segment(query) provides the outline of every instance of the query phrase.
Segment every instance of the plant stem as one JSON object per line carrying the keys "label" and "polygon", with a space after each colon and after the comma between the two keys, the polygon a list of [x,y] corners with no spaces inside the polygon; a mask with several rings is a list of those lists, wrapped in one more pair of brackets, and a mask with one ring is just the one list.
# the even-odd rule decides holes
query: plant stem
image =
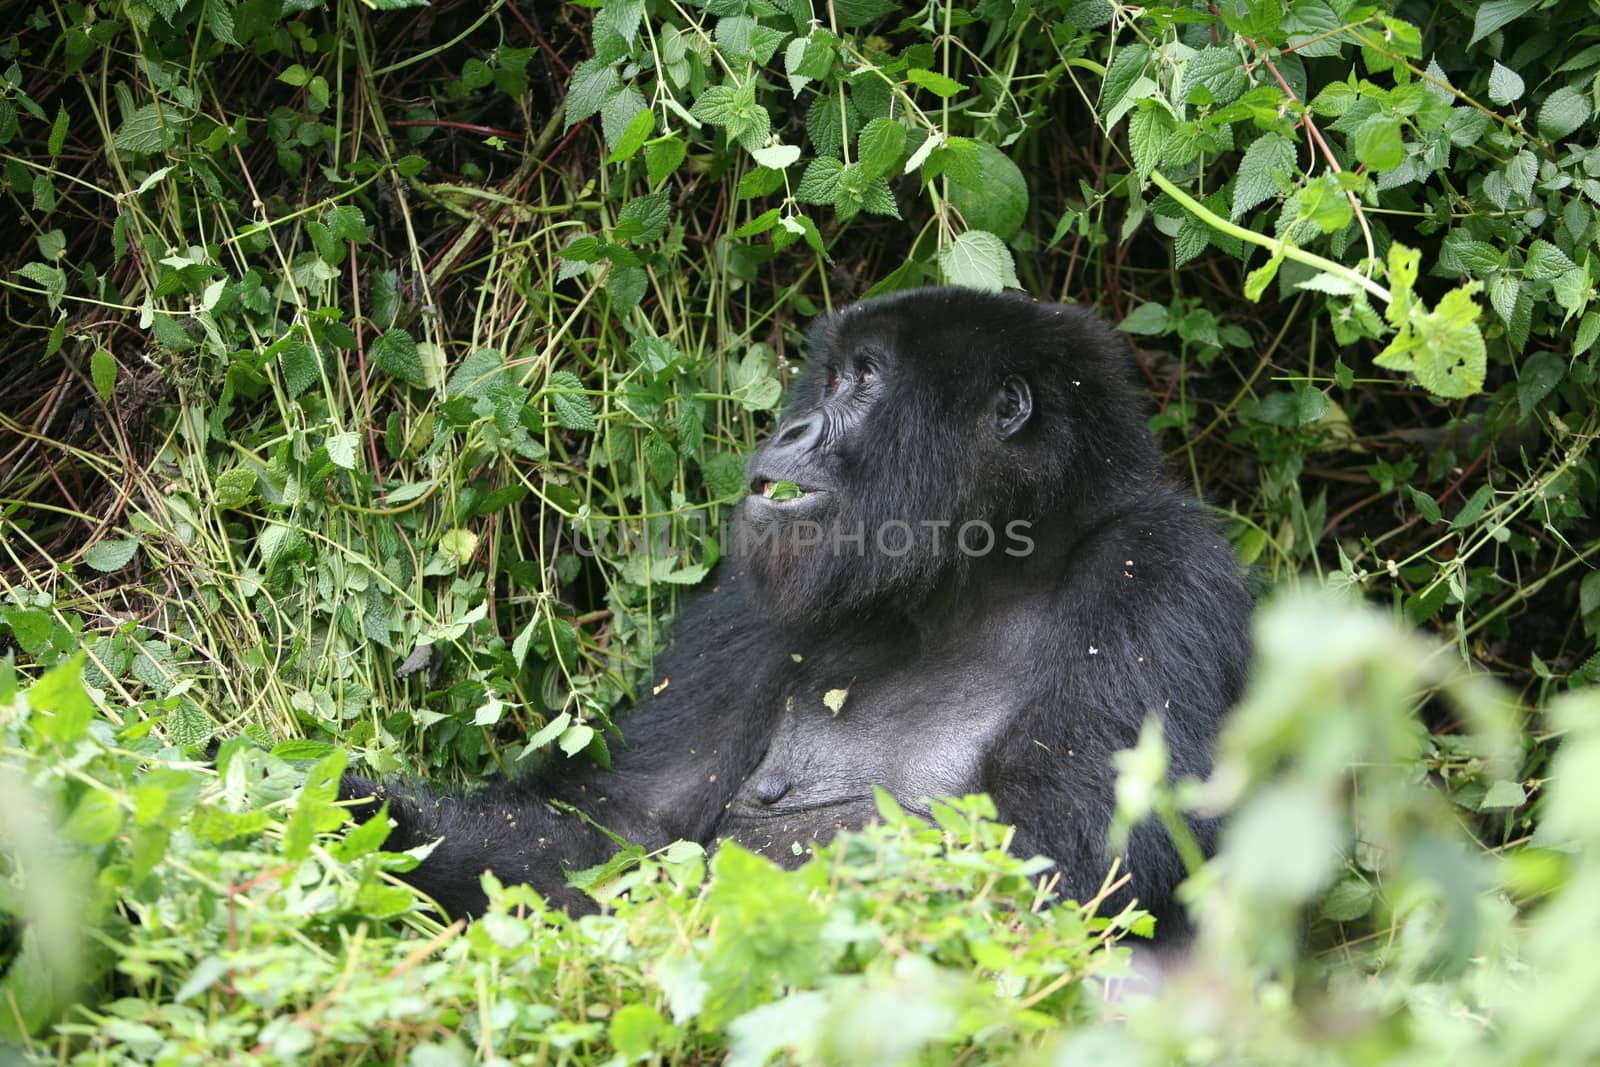
{"label": "plant stem", "polygon": [[1280,256],[1309,265],[1360,287],[1387,305],[1393,300],[1389,290],[1349,267],[1300,248],[1285,241],[1274,239],[1245,228],[1219,216],[1181,190],[1158,170],[1151,173],[1150,180],[1159,188],[1192,214],[1214,228],[1233,237],[1267,248],[1275,257]]}

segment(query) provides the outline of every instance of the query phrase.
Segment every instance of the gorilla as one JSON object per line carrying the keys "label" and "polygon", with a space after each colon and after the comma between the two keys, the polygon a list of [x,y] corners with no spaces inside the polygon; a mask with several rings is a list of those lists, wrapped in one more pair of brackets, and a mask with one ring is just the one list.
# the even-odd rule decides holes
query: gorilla
{"label": "gorilla", "polygon": [[[1086,310],[1009,295],[939,287],[871,299],[822,318],[810,330],[808,369],[793,387],[777,431],[748,460],[749,495],[737,506],[730,552],[678,615],[676,644],[656,662],[655,694],[622,722],[625,740],[608,771],[583,760],[555,761],[539,775],[463,794],[347,776],[342,793],[363,807],[388,799],[392,850],[439,841],[427,859],[404,877],[452,915],[476,915],[486,906],[478,875],[489,868],[505,883],[528,883],[568,910],[592,910],[595,904],[565,882],[565,872],[603,863],[617,848],[601,827],[652,850],[683,838],[709,847],[730,838],[787,866],[799,865],[807,845],[875,818],[873,787],[882,787],[909,811],[926,813],[928,798],[985,791],[1015,832],[1013,850],[1054,859],[1065,897],[1083,900],[1097,892],[1111,863],[1107,833],[1115,805],[1112,754],[1133,745],[1147,716],[1161,717],[1173,777],[1208,775],[1219,720],[1240,694],[1248,664],[1250,601],[1235,556],[1200,503],[1165,477],[1124,341]],[[1166,831],[1153,818],[1133,829],[1122,861],[1131,879],[1111,904],[1134,898],[1157,917],[1158,937],[1170,941],[1188,929],[1172,891],[1187,873]],[[1215,838],[1214,819],[1191,817],[1195,838],[1208,854]]]}

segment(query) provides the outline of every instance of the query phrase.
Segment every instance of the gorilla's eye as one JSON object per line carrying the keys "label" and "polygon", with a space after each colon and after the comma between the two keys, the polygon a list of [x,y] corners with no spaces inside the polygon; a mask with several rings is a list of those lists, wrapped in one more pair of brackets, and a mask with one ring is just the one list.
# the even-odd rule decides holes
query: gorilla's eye
{"label": "gorilla's eye", "polygon": [[877,370],[874,364],[869,360],[863,359],[858,365],[856,375],[859,381],[864,382],[869,381],[875,377]]}
{"label": "gorilla's eye", "polygon": [[840,378],[837,368],[830,367],[827,372],[825,383],[825,390],[830,393],[837,388]]}

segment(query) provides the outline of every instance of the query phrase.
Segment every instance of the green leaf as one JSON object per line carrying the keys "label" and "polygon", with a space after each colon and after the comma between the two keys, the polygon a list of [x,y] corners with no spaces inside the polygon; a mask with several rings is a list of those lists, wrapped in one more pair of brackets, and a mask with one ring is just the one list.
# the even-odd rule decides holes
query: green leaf
{"label": "green leaf", "polygon": [[838,29],[849,29],[863,25],[896,10],[898,5],[891,0],[835,0],[832,9],[837,19]]}
{"label": "green leaf", "polygon": [[941,98],[949,98],[966,89],[965,85],[944,75],[922,69],[911,69],[906,72],[907,80],[930,91]]}
{"label": "green leaf", "polygon": [[1558,353],[1546,350],[1531,354],[1518,370],[1517,397],[1521,417],[1526,418],[1560,383],[1567,374],[1568,367],[1567,360]]}
{"label": "green leaf", "polygon": [[217,477],[215,489],[215,502],[218,507],[235,509],[244,507],[255,495],[257,476],[254,470],[247,467],[237,467],[224,472]]}
{"label": "green leaf", "polygon": [[1516,808],[1524,804],[1528,798],[1521,783],[1508,780],[1497,780],[1489,787],[1480,803],[1480,810],[1498,810]]}
{"label": "green leaf", "polygon": [[58,112],[47,141],[47,150],[52,159],[59,156],[63,148],[69,125],[69,117],[64,104],[58,104]]}
{"label": "green leaf", "polygon": [[556,415],[558,424],[567,429],[593,432],[598,427],[591,398],[584,393],[582,381],[572,371],[557,371],[551,375],[546,391]]}
{"label": "green leaf", "polygon": [[1465,529],[1478,520],[1493,496],[1493,485],[1485,484],[1479,487],[1453,518],[1448,526],[1452,530]]}
{"label": "green leaf", "polygon": [[1145,180],[1158,164],[1165,144],[1173,129],[1173,122],[1165,109],[1151,101],[1141,101],[1129,116],[1128,135],[1129,145],[1137,173],[1141,180]]}
{"label": "green leaf", "polygon": [[1538,6],[1541,0],[1487,0],[1478,4],[1474,16],[1474,28],[1468,43],[1469,47]]}
{"label": "green leaf", "polygon": [[356,470],[357,458],[361,435],[355,431],[347,431],[329,436],[324,444],[330,460],[336,466],[346,470]]}
{"label": "green leaf", "polygon": [[1162,305],[1154,302],[1145,302],[1130,312],[1117,327],[1124,332],[1139,335],[1157,335],[1166,333],[1169,329],[1167,308]]}
{"label": "green leaf", "polygon": [[797,200],[803,203],[820,204],[832,204],[837,197],[844,166],[841,160],[825,156],[814,160],[808,165],[794,194]]}
{"label": "green leaf", "polygon": [[623,314],[637,306],[643,299],[648,287],[648,277],[644,268],[636,266],[613,266],[606,279],[606,291],[612,303],[613,312]]}
{"label": "green leaf", "polygon": [[176,111],[171,107],[164,109],[153,103],[139,108],[130,114],[114,138],[114,146],[119,150],[146,154],[162,152],[173,144],[176,138],[176,131],[182,128],[184,124]]}
{"label": "green leaf", "polygon": [[352,205],[340,205],[329,209],[325,222],[332,236],[337,240],[364,243],[370,238],[365,218],[359,207]]}
{"label": "green leaf", "polygon": [[65,272],[59,267],[39,262],[30,262],[17,269],[17,274],[45,288],[47,303],[52,310],[56,308],[65,292],[67,281]]}
{"label": "green leaf", "polygon": [[1424,388],[1435,395],[1446,398],[1459,398],[1473,395],[1482,389],[1486,368],[1486,352],[1483,337],[1476,323],[1480,310],[1472,295],[1481,287],[1477,281],[1469,281],[1446,294],[1438,303],[1436,310],[1428,313],[1418,300],[1408,309],[1408,316],[1388,346],[1375,360],[1378,365],[1395,370],[1410,371]]}
{"label": "green leaf", "polygon": [[1285,258],[1281,253],[1273,256],[1262,266],[1251,271],[1245,280],[1244,295],[1249,301],[1259,301],[1267,286],[1271,283]]}
{"label": "green leaf", "polygon": [[678,135],[674,135],[650,145],[646,150],[646,163],[648,180],[653,187],[659,185],[679,167],[685,159],[687,151],[687,145]]}
{"label": "green leaf", "polygon": [[384,331],[369,347],[369,355],[378,369],[415,387],[424,387],[427,383],[426,373],[414,339],[403,329],[397,327]]}
{"label": "green leaf", "polygon": [[896,121],[886,118],[876,118],[866,124],[859,137],[858,160],[865,171],[873,177],[883,177],[895,170],[903,153],[906,140],[906,128]]}
{"label": "green leaf", "polygon": [[1278,133],[1265,133],[1250,144],[1241,160],[1234,182],[1231,211],[1232,219],[1238,219],[1257,205],[1279,192],[1278,178],[1286,181],[1296,173],[1296,148],[1294,142]]}
{"label": "green leaf", "polygon": [[1496,60],[1492,65],[1488,85],[1488,95],[1494,103],[1504,106],[1520,98],[1525,90],[1523,79],[1515,72],[1504,66]]}
{"label": "green leaf", "polygon": [[623,131],[607,160],[608,163],[616,164],[626,161],[638,152],[655,131],[655,119],[653,109],[645,108],[634,115]]}
{"label": "green leaf", "polygon": [[97,392],[104,402],[109,403],[114,393],[118,375],[119,366],[114,356],[106,349],[98,348],[91,354],[90,363],[91,377]]}
{"label": "green leaf", "polygon": [[[566,730],[571,721],[570,713],[563,711],[552,719],[542,728],[529,738],[527,745],[527,751],[532,751],[545,746],[552,742]],[[530,628],[538,624],[538,619],[528,624]]]}
{"label": "green leaf", "polygon": [[1121,108],[1129,92],[1143,75],[1152,58],[1150,50],[1143,42],[1134,41],[1117,49],[1107,67],[1102,84],[1099,105],[1102,116],[1107,117]]}
{"label": "green leaf", "polygon": [[1405,148],[1398,119],[1393,116],[1381,113],[1369,117],[1357,127],[1353,141],[1353,148],[1358,160],[1374,171],[1391,170],[1401,164],[1405,157]]}
{"label": "green leaf", "polygon": [[558,741],[558,746],[569,757],[575,756],[586,748],[595,737],[595,731],[593,727],[579,723],[571,726],[563,732]]}
{"label": "green leaf", "polygon": [[621,87],[620,77],[616,69],[608,63],[595,59],[580,62],[573,70],[565,103],[566,111],[565,128],[570,128],[577,123],[598,113],[610,95]]}
{"label": "green leaf", "polygon": [[1591,114],[1590,106],[1586,96],[1569,86],[1563,86],[1550,94],[1539,108],[1537,122],[1540,133],[1548,140],[1560,140],[1586,124]]}
{"label": "green leaf", "polygon": [[47,671],[28,691],[28,704],[34,711],[47,713],[50,717],[41,727],[41,732],[60,744],[70,744],[84,736],[94,716],[94,708],[81,680],[85,654],[80,650],[65,661]]}
{"label": "green leaf", "polygon": [[775,144],[751,150],[751,155],[758,164],[770,171],[781,171],[796,162],[801,157],[801,149],[797,146],[782,144]]}
{"label": "green leaf", "polygon": [[738,95],[735,88],[724,85],[714,85],[706,88],[695,101],[691,109],[691,114],[700,121],[715,125],[725,125],[736,116],[738,105]]}
{"label": "green leaf", "polygon": [[676,1031],[654,1006],[643,1003],[632,1003],[618,1009],[612,1017],[608,1027],[610,1041],[617,1054],[625,1060],[632,1061],[642,1059],[658,1047],[673,1041]]}
{"label": "green leaf", "polygon": [[938,256],[941,269],[950,284],[982,290],[997,291],[1006,288],[1021,288],[1010,251],[998,235],[980,230],[970,230],[958,236],[950,245],[941,249]]}
{"label": "green leaf", "polygon": [[652,242],[660,239],[665,233],[670,208],[669,193],[665,190],[633,198],[625,205],[620,213],[612,234],[613,238],[618,241]]}
{"label": "green leaf", "polygon": [[91,567],[103,573],[110,573],[119,570],[131,562],[140,546],[138,539],[105,539],[97,542],[84,553],[83,560]]}
{"label": "green leaf", "polygon": [[1545,239],[1535,239],[1529,246],[1524,272],[1525,276],[1534,280],[1547,280],[1575,269],[1575,264],[1555,245]]}
{"label": "green leaf", "polygon": [[1336,922],[1352,922],[1365,916],[1370,912],[1376,897],[1375,889],[1364,879],[1354,876],[1349,876],[1336,883],[1321,903],[1320,913],[1323,918]]}

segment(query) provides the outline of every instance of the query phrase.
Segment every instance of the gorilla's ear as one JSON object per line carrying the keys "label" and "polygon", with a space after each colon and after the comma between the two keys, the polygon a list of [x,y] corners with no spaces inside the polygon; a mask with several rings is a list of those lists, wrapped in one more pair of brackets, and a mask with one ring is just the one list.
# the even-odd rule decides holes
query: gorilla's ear
{"label": "gorilla's ear", "polygon": [[998,436],[1003,440],[1011,438],[1027,424],[1033,414],[1033,399],[1030,387],[1025,380],[1012,374],[1003,381],[995,399],[995,425]]}

